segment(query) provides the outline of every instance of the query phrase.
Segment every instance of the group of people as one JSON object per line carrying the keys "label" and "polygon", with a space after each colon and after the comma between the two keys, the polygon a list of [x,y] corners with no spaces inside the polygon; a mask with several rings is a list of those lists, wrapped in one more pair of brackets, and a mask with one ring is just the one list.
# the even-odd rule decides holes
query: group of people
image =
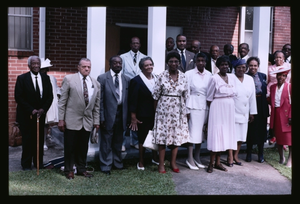
{"label": "group of people", "polygon": [[[98,76],[97,80],[90,76],[91,62],[88,58],[82,58],[78,65],[78,73],[71,74],[64,77],[58,98],[53,96],[57,94],[53,89],[48,75],[40,72],[41,60],[38,56],[33,56],[28,59],[28,65],[30,72],[18,76],[15,91],[15,98],[18,105],[17,117],[23,137],[23,143],[21,163],[24,170],[31,169],[32,162],[36,165],[36,128],[36,119],[40,117],[40,144],[44,143],[44,126],[48,113],[53,113],[50,109],[51,104],[57,103],[58,109],[57,119],[59,131],[64,132],[64,170],[66,178],[74,179],[74,164],[78,174],[89,178],[94,176],[86,170],[86,158],[89,140],[92,130],[100,131],[99,142],[99,156],[101,172],[110,175],[112,169],[120,170],[124,169],[121,153],[125,151],[125,133],[129,128],[130,144],[140,150],[137,170],[145,170],[144,158],[145,152],[143,145],[149,131],[153,129],[153,138],[152,142],[158,145],[158,151],[152,151],[152,163],[158,165],[158,173],[165,173],[165,155],[166,147],[171,149],[170,167],[176,174],[180,172],[176,162],[178,147],[183,146],[188,149],[186,164],[191,170],[198,170],[205,167],[201,162],[200,155],[201,143],[207,140],[207,149],[211,152],[207,172],[212,173],[214,168],[227,171],[220,161],[221,152],[228,151],[226,166],[243,165],[238,156],[242,142],[247,142],[247,154],[246,161],[251,162],[252,146],[257,143],[258,149],[258,162],[264,162],[263,153],[263,146],[267,136],[267,128],[268,118],[271,110],[270,127],[277,141],[281,164],[285,162],[283,151],[284,145],[288,145],[290,154],[286,165],[291,167],[291,87],[288,81],[290,66],[276,65],[287,58],[282,50],[274,54],[275,64],[269,74],[276,78],[269,87],[266,74],[258,72],[260,61],[258,57],[248,57],[249,47],[246,43],[241,44],[239,48],[240,58],[233,55],[233,46],[229,44],[224,46],[225,55],[219,56],[219,47],[215,45],[211,46],[210,53],[201,52],[200,41],[194,40],[190,52],[186,48],[186,35],[177,35],[175,50],[173,38],[166,39],[166,60],[165,71],[157,75],[153,73],[154,63],[151,57],[145,55],[139,51],[141,44],[138,37],[133,37],[130,44],[131,50],[123,54],[112,56],[109,61],[110,70]],[[40,163],[43,163],[43,148],[40,148]]]}

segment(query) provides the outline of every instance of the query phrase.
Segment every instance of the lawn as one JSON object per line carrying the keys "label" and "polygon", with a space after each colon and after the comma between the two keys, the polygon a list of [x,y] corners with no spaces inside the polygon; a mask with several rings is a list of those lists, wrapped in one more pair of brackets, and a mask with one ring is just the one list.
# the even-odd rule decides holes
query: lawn
{"label": "lawn", "polygon": [[111,175],[108,176],[100,172],[96,164],[89,164],[95,168],[94,177],[90,178],[85,178],[81,176],[77,176],[72,180],[67,180],[63,174],[59,169],[51,169],[53,170],[44,169],[39,171],[39,176],[37,176],[35,170],[29,171],[9,172],[9,195],[176,195],[175,186],[172,179],[172,175],[169,168],[166,174],[159,174],[156,165],[150,164],[146,166],[145,171],[140,171],[136,170],[136,166],[137,160],[125,160],[124,163],[126,170],[112,170]]}
{"label": "lawn", "polygon": [[[60,169],[47,170],[45,169],[41,170],[38,177],[35,170],[29,171],[9,172],[9,195],[176,195],[175,187],[170,168],[166,168],[167,174],[159,174],[157,167],[148,160],[145,167],[145,171],[138,171],[136,168],[137,159],[132,159],[128,160],[124,160],[124,166],[127,170],[112,170],[112,174],[108,176],[100,172],[99,168],[99,164],[93,163],[87,164],[95,168],[94,176],[90,179],[75,175],[75,180],[67,180]],[[278,170],[284,176],[291,180],[292,178],[292,169],[278,163],[279,158],[278,153],[276,148],[265,148],[264,153],[264,157],[267,163],[268,163]],[[285,152],[286,160],[288,156],[288,152]],[[166,166],[169,166],[169,162],[166,160]]]}

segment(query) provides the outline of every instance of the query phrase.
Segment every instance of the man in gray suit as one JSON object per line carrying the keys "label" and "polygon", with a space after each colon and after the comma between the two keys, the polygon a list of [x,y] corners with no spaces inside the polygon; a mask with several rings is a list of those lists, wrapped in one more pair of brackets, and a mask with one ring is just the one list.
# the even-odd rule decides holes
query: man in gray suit
{"label": "man in gray suit", "polygon": [[61,90],[61,96],[58,102],[59,120],[58,127],[60,131],[64,132],[64,159],[65,166],[64,171],[67,178],[72,180],[74,177],[74,171],[73,166],[75,163],[77,170],[77,175],[81,175],[89,178],[93,176],[86,171],[86,160],[90,133],[93,127],[99,129],[100,93],[100,85],[97,80],[89,76],[91,69],[91,64],[90,60],[86,58],[82,58],[79,62],[78,67],[78,73],[66,75],[63,80]]}
{"label": "man in gray suit", "polygon": [[[187,40],[185,35],[179,34],[176,38],[176,43],[177,49],[174,49],[167,53],[168,54],[171,52],[178,52],[181,57],[181,63],[178,69],[184,73],[189,70],[195,68],[195,65],[193,59],[195,54],[194,53],[187,50],[186,51],[186,46]],[[168,69],[168,65],[166,64],[165,68]]]}
{"label": "man in gray suit", "polygon": [[100,168],[103,173],[110,175],[112,166],[118,169],[123,169],[123,165],[122,160],[121,151],[123,139],[123,133],[126,128],[127,123],[128,95],[128,89],[130,78],[125,75],[121,73],[122,67],[122,58],[119,56],[114,56],[110,58],[110,70],[103,74],[99,75],[97,79],[101,86],[100,114],[100,126],[101,134],[99,150]]}

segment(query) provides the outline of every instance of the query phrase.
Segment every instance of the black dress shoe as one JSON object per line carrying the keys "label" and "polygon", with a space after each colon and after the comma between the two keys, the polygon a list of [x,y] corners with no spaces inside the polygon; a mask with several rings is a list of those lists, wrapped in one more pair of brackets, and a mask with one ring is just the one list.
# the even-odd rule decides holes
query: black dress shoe
{"label": "black dress shoe", "polygon": [[30,168],[23,168],[23,171],[29,171],[33,169]]}
{"label": "black dress shoe", "polygon": [[112,173],[109,171],[100,171],[103,173],[107,175],[110,175]]}
{"label": "black dress shoe", "polygon": [[71,180],[74,179],[74,172],[70,172],[65,174],[67,179]]}
{"label": "black dress shoe", "polygon": [[252,155],[251,154],[247,154],[245,161],[247,162],[251,162],[252,160]]}
{"label": "black dress shoe", "polygon": [[87,172],[83,172],[81,173],[77,173],[77,175],[87,177],[85,178],[89,178],[93,177],[93,174],[91,174]]}

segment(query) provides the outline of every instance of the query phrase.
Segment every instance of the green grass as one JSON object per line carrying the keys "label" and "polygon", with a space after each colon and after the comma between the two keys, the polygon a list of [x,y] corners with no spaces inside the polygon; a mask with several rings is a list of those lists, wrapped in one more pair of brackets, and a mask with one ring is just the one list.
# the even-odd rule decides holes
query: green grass
{"label": "green grass", "polygon": [[[276,146],[271,148],[265,148],[264,151],[264,157],[265,161],[271,165],[276,169],[284,176],[288,178],[290,180],[292,180],[292,168],[286,167],[285,164],[287,163],[281,164],[279,164],[279,154]],[[286,162],[288,157],[288,152],[283,151],[286,159]]]}
{"label": "green grass", "polygon": [[145,167],[145,171],[137,171],[136,166],[137,160],[132,160],[128,161],[124,161],[124,166],[128,169],[124,170],[112,170],[110,175],[108,176],[100,172],[98,168],[98,164],[87,164],[92,166],[96,169],[93,173],[94,177],[90,178],[85,178],[81,176],[77,176],[72,180],[68,180],[60,170],[56,169],[49,170],[45,169],[39,171],[39,176],[37,176],[35,170],[29,171],[9,172],[9,195],[176,195],[175,187],[170,170],[166,169],[168,173],[164,174],[159,174],[156,165],[149,164]]}

